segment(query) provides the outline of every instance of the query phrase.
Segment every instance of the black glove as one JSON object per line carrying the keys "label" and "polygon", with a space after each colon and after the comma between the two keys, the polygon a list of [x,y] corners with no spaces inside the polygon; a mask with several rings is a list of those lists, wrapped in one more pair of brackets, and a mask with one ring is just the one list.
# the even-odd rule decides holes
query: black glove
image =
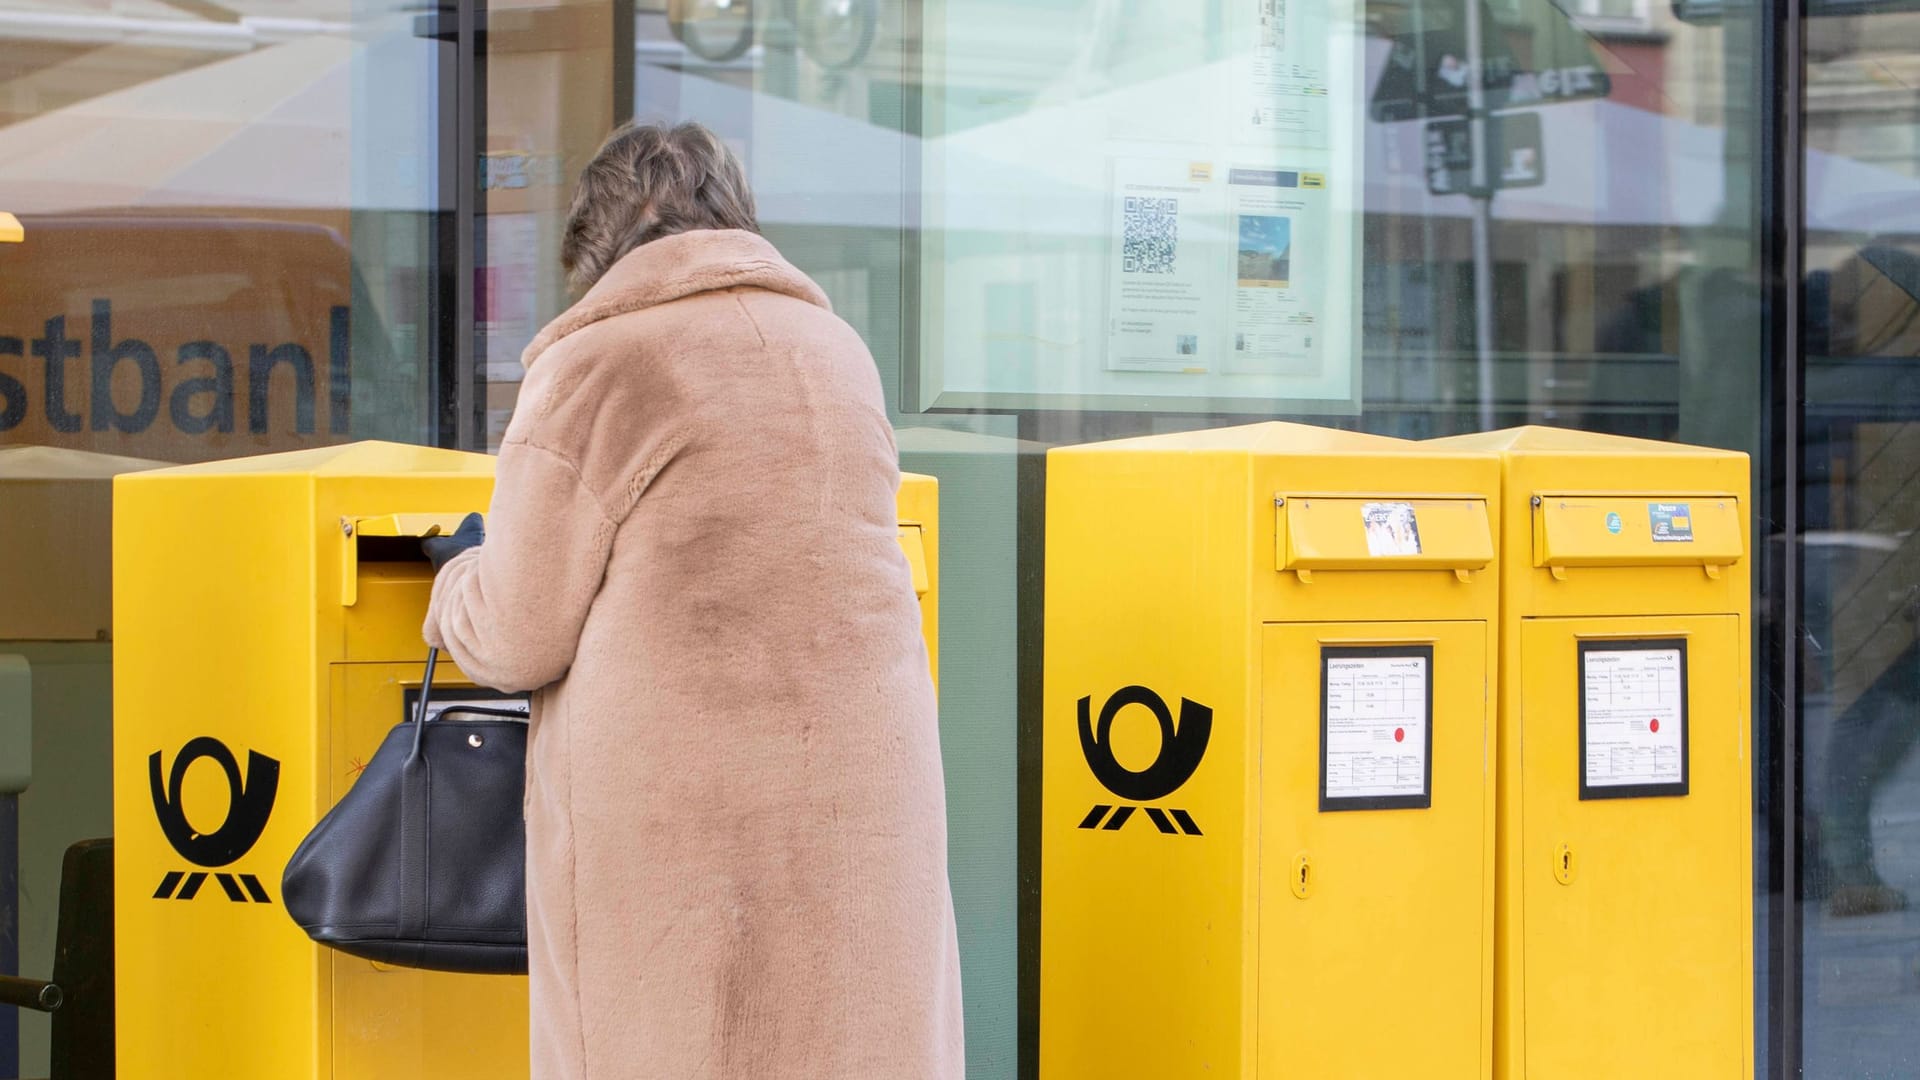
{"label": "black glove", "polygon": [[483,516],[477,513],[469,513],[452,535],[429,537],[421,541],[422,549],[436,573],[455,557],[463,552],[481,546],[485,537]]}

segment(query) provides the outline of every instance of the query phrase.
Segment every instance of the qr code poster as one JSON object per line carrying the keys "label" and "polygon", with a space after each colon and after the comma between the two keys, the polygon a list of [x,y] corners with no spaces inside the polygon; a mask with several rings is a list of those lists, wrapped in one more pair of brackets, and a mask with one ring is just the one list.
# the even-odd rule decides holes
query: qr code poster
{"label": "qr code poster", "polygon": [[1219,281],[1226,223],[1223,179],[1210,161],[1122,159],[1115,161],[1111,233],[1108,370],[1204,376],[1213,369],[1229,344]]}
{"label": "qr code poster", "polygon": [[1132,196],[1124,196],[1122,229],[1123,271],[1130,274],[1172,274],[1175,270],[1179,236],[1179,199],[1171,197]]}

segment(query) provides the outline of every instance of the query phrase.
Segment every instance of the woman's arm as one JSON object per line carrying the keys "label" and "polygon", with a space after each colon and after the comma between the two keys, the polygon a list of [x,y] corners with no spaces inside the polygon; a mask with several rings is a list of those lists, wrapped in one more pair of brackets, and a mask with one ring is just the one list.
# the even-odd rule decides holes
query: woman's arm
{"label": "woman's arm", "polygon": [[509,441],[500,451],[485,543],[450,560],[436,577],[424,632],[427,643],[448,652],[467,676],[486,686],[514,692],[537,689],[561,678],[572,664],[584,622],[603,579],[617,524],[587,485],[575,463],[558,452],[523,441]]}

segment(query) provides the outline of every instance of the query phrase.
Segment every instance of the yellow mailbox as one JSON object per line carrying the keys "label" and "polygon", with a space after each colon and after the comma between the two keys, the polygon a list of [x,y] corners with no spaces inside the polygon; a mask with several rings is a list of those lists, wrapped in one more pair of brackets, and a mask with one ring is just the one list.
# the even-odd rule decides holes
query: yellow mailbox
{"label": "yellow mailbox", "polygon": [[[118,1074],[124,1080],[219,1077],[237,1080],[458,1080],[526,1074],[527,1020],[524,979],[442,974],[390,968],[324,949],[308,940],[279,907],[279,878],[290,854],[405,713],[426,653],[419,634],[432,580],[417,539],[489,503],[495,463],[488,456],[389,444],[366,444],[161,470],[118,478],[114,493],[114,789]],[[921,590],[930,654],[935,642],[932,608],[937,582],[937,489],[929,477],[903,481],[900,539]]]}
{"label": "yellow mailbox", "polygon": [[1413,442],[1274,423],[1060,449],[1048,455],[1039,1064],[1043,1080],[1231,1078],[1479,1078],[1490,1072],[1494,797],[1490,727],[1497,589],[1491,514],[1499,483],[1497,458],[1479,453],[1433,454]]}
{"label": "yellow mailbox", "polygon": [[1749,466],[1744,454],[1641,440],[1533,427],[1426,442],[1435,450],[1485,449],[1503,454],[1499,832],[1495,1075],[1501,1078],[1743,1080],[1753,1075],[1751,924]]}
{"label": "yellow mailbox", "polygon": [[416,540],[432,524],[450,530],[465,512],[486,508],[493,482],[491,458],[443,450],[372,443],[147,472],[119,479],[115,485],[114,608],[116,638],[114,768],[117,1049],[122,1080],[475,1077],[526,1058],[524,980],[390,970],[314,945],[280,909],[279,882],[287,858],[403,713],[406,689],[418,685],[425,648],[419,635],[432,575]]}

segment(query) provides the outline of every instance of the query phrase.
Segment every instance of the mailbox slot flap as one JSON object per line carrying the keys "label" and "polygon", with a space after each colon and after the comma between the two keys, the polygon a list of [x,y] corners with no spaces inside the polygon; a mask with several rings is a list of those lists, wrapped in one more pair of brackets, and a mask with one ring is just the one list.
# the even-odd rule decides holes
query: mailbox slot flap
{"label": "mailbox slot flap", "polygon": [[1737,496],[1729,494],[1606,494],[1542,493],[1533,509],[1533,551],[1535,567],[1729,566],[1745,556]]}
{"label": "mailbox slot flap", "polygon": [[922,525],[911,523],[900,523],[898,531],[898,542],[907,559],[911,572],[913,587],[917,596],[924,597],[931,590],[930,577],[927,564]]}
{"label": "mailbox slot flap", "polygon": [[1330,495],[1282,495],[1276,499],[1277,570],[1285,571],[1348,570],[1433,570],[1474,571],[1487,567],[1494,558],[1493,539],[1486,499],[1470,496]]}
{"label": "mailbox slot flap", "polygon": [[343,606],[353,607],[358,601],[358,586],[362,562],[391,562],[395,552],[404,552],[408,558],[426,559],[416,546],[419,539],[453,533],[467,514],[400,513],[392,514],[343,518],[341,601]]}

